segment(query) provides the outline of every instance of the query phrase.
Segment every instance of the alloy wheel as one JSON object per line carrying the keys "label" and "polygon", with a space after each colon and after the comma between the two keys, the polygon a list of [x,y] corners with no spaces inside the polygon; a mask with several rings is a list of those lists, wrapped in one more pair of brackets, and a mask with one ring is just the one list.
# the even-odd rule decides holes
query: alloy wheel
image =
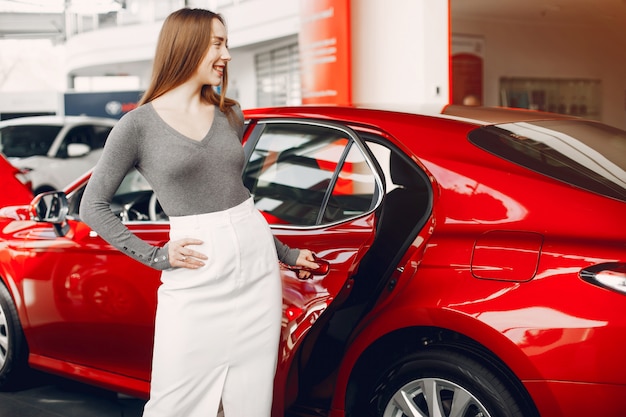
{"label": "alloy wheel", "polygon": [[438,378],[422,378],[410,382],[401,387],[390,399],[384,410],[383,417],[491,417],[491,415],[476,397],[462,387],[450,381]]}
{"label": "alloy wheel", "polygon": [[6,362],[9,348],[9,335],[8,322],[6,314],[1,303],[0,304],[0,369],[2,369]]}

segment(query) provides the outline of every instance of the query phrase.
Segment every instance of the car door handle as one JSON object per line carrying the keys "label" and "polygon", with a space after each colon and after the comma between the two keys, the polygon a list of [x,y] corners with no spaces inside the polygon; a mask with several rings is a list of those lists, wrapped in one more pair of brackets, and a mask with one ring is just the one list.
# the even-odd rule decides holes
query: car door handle
{"label": "car door handle", "polygon": [[313,253],[314,262],[319,266],[316,268],[310,268],[302,266],[296,265],[287,265],[281,262],[286,268],[292,271],[297,272],[301,270],[309,271],[313,275],[319,276],[324,275],[328,273],[330,269],[330,263],[314,254]]}

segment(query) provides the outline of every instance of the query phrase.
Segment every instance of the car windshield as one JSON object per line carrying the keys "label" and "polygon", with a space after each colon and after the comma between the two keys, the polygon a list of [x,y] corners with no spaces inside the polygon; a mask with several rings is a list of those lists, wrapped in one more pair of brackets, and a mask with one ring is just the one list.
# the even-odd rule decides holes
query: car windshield
{"label": "car windshield", "polygon": [[0,130],[0,150],[7,158],[22,158],[39,155],[46,156],[54,140],[61,129],[61,126],[33,125],[21,125],[19,126],[6,126]]}
{"label": "car windshield", "polygon": [[472,143],[496,155],[550,177],[583,189],[626,202],[626,132],[619,129],[591,121],[577,120],[553,120],[502,124],[484,127],[471,132],[469,138]]}

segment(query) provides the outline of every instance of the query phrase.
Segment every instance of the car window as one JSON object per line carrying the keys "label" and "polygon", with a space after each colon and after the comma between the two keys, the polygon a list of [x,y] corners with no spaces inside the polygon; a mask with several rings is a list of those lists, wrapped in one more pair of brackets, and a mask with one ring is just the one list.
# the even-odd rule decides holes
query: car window
{"label": "car window", "polygon": [[92,133],[93,134],[92,139],[91,145],[92,149],[99,149],[103,148],[106,140],[112,128],[111,126],[102,126],[94,125]]}
{"label": "car window", "polygon": [[58,157],[64,158],[68,156],[68,144],[84,144],[89,146],[91,150],[99,149],[103,148],[105,142],[112,127],[91,125],[83,125],[81,126],[77,126],[73,128],[66,134],[65,138],[61,144],[57,153]]}
{"label": "car window", "polygon": [[[112,200],[111,207],[112,211],[125,222],[150,221],[166,221],[168,220],[153,192],[152,188],[147,181],[137,170],[133,169],[127,174],[118,188]],[[78,218],[78,211],[85,186],[71,196],[69,202],[71,216]]]}
{"label": "car window", "polygon": [[14,157],[19,158],[23,158],[33,156],[46,156],[56,137],[61,129],[61,126],[33,125],[22,125],[20,126],[7,126],[0,130],[0,150],[6,157],[10,158]]}
{"label": "car window", "polygon": [[243,175],[245,184],[254,197],[256,207],[265,214],[271,224],[284,224],[306,226],[325,224],[357,216],[373,208],[379,191],[375,176],[364,155],[344,131],[331,127],[293,123],[270,123],[262,127],[262,132],[252,152]]}
{"label": "car window", "polygon": [[626,132],[618,129],[590,121],[570,120],[563,121],[559,120],[503,124],[485,127],[470,132],[469,138],[472,143],[498,156],[550,177],[589,191],[621,200],[626,202]]}
{"label": "car window", "polygon": [[88,145],[91,149],[91,140],[92,134],[90,126],[77,126],[69,130],[59,147],[57,154],[58,157],[64,158],[68,157],[68,145],[73,144],[81,144]]}
{"label": "car window", "polygon": [[324,213],[322,223],[328,223],[353,217],[364,213],[372,209],[375,202],[375,197],[377,194],[377,185],[375,177],[362,152],[357,146],[352,145],[349,150],[347,156],[341,165],[336,182],[329,197]]}

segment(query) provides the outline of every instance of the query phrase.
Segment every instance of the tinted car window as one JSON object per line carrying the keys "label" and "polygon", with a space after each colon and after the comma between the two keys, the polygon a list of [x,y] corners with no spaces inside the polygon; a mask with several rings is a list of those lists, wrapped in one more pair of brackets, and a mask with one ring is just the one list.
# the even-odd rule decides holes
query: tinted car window
{"label": "tinted car window", "polygon": [[61,126],[50,126],[27,125],[23,126],[7,126],[0,131],[0,151],[7,157],[17,157],[21,158],[33,156],[45,156],[49,150],[54,140],[61,129]]}
{"label": "tinted car window", "polygon": [[92,126],[92,135],[93,133],[91,145],[92,149],[98,149],[103,148],[106,140],[109,134],[113,127],[105,126]]}
{"label": "tinted car window", "polygon": [[88,145],[91,149],[92,128],[89,126],[79,126],[73,128],[69,131],[61,144],[57,154],[58,157],[64,158],[68,157],[68,144],[81,144]]}
{"label": "tinted car window", "polygon": [[107,126],[86,125],[84,126],[78,126],[71,129],[62,143],[58,151],[58,157],[67,157],[67,146],[70,144],[76,143],[88,145],[93,150],[103,148],[107,137],[113,127]]}
{"label": "tinted car window", "polygon": [[503,124],[481,128],[471,132],[468,137],[472,143],[496,155],[550,177],[595,193],[621,200],[626,202],[626,132],[618,129],[588,121],[545,121]]}
{"label": "tinted car window", "polygon": [[336,181],[331,192],[324,212],[323,221],[325,223],[341,220],[362,214],[372,209],[375,202],[374,198],[377,194],[377,185],[375,177],[362,152],[357,146],[353,145],[349,150],[347,156],[341,165]]}
{"label": "tinted car window", "polygon": [[300,225],[307,226],[333,222],[355,216],[370,210],[374,202],[377,191],[375,176],[360,150],[344,132],[333,128],[311,125],[285,124],[268,124],[264,129],[252,153],[244,174],[244,182],[254,196],[256,207],[270,216],[270,223]]}

